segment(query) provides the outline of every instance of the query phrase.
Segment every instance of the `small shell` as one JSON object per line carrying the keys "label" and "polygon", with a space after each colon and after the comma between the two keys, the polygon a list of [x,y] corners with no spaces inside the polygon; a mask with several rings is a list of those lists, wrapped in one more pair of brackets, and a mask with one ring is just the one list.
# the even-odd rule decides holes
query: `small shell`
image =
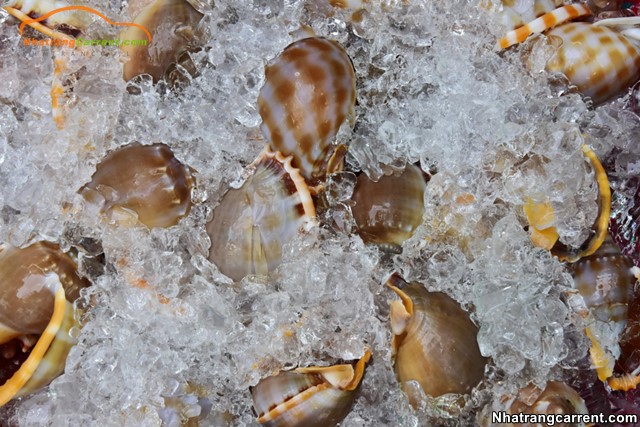
{"label": "small shell", "polygon": [[384,247],[397,248],[401,247],[403,242],[409,238],[421,222],[424,211],[424,194],[426,187],[425,177],[421,169],[413,165],[408,165],[400,175],[382,176],[377,183],[371,180],[363,173],[358,176],[352,199],[355,203],[352,210],[359,234],[365,242],[378,244]]}
{"label": "small shell", "polygon": [[292,158],[267,150],[254,162],[255,171],[240,189],[232,189],[228,191],[214,211],[212,220],[205,226],[212,242],[209,255],[209,259],[216,264],[222,273],[237,281],[249,274],[269,274],[281,261],[282,246],[291,240],[301,228],[310,227],[315,217],[315,208],[308,188],[299,171],[291,166]]}
{"label": "small shell", "polygon": [[333,427],[342,421],[350,411],[363,376],[366,365],[372,354],[367,350],[364,355],[355,365],[351,364],[337,365],[329,367],[317,367],[299,368],[292,371],[284,371],[274,376],[263,379],[256,386],[251,389],[255,410],[258,415],[258,422],[268,427]]}
{"label": "small shell", "polygon": [[332,142],[344,120],[353,118],[356,96],[354,68],[346,52],[337,42],[317,37],[297,41],[289,45],[278,57],[265,67],[265,84],[261,89],[258,101],[259,111],[263,121],[261,129],[272,150],[279,151],[286,156],[293,155],[293,166],[299,168],[304,179],[320,178],[325,174],[328,159],[332,150]]}
{"label": "small shell", "polygon": [[632,272],[633,263],[631,259],[622,254],[620,250],[608,234],[606,240],[595,253],[581,259],[572,265],[575,287],[583,297],[587,306],[589,307],[596,318],[602,321],[621,323],[621,330],[627,319],[628,304],[633,294],[635,278]]}
{"label": "small shell", "polygon": [[[179,54],[189,48],[194,39],[194,31],[203,16],[185,0],[157,0],[144,8],[133,22],[147,28],[152,36],[151,44],[142,46],[123,46],[122,50],[129,55],[129,60],[123,66],[123,79],[127,81],[140,74],[149,74],[153,77],[154,83],[159,81],[172,64],[176,62]],[[145,32],[138,27],[129,27],[121,36],[121,40],[147,40],[148,38]]]}
{"label": "small shell", "polygon": [[[589,414],[584,401],[576,391],[564,383],[555,381],[549,381],[543,391],[532,385],[526,387],[519,392],[518,397],[509,407],[508,414],[515,415],[522,413],[527,414],[534,414],[549,415],[556,414],[560,415],[569,414]],[[521,426],[532,426],[535,424],[519,424],[506,423],[501,425],[510,427]],[[570,426],[563,423],[556,426]]]}
{"label": "small shell", "polygon": [[62,373],[67,355],[74,342],[69,333],[70,327],[78,326],[74,319],[73,301],[78,298],[80,289],[89,285],[88,281],[78,278],[76,271],[76,265],[70,257],[59,250],[56,245],[44,241],[22,249],[0,245],[0,313],[0,407],[12,399],[27,394],[47,385],[50,381]]}
{"label": "small shell", "polygon": [[583,145],[582,150],[593,168],[598,188],[598,216],[592,227],[593,235],[578,248],[569,247],[559,242],[559,236],[554,225],[555,219],[555,213],[550,203],[534,203],[531,199],[524,207],[524,211],[530,226],[531,239],[534,246],[550,250],[552,254],[562,261],[574,262],[583,257],[589,256],[596,252],[607,236],[609,219],[611,210],[611,193],[607,176],[605,170],[594,152],[588,146]]}
{"label": "small shell", "polygon": [[550,37],[557,37],[563,42],[556,53],[547,64],[547,71],[558,71],[564,73],[572,84],[576,85],[583,94],[592,98],[595,103],[600,103],[614,97],[637,81],[640,74],[640,48],[623,35],[604,26],[595,25],[584,23],[569,23],[551,30],[546,34]]}
{"label": "small shell", "polygon": [[[449,393],[467,394],[483,379],[486,359],[481,355],[477,341],[478,328],[472,323],[468,315],[458,303],[444,293],[429,292],[419,283],[408,284],[394,274],[389,281],[389,285],[401,299],[391,302],[391,325],[393,336],[392,349],[396,374],[400,382],[417,381],[428,396],[436,397]],[[414,408],[418,403],[414,396],[409,397]]]}
{"label": "small shell", "polygon": [[176,224],[189,213],[191,206],[191,189],[194,183],[190,170],[178,161],[169,147],[163,144],[143,145],[134,143],[117,150],[106,156],[98,165],[90,183],[86,184],[80,191],[89,204],[96,206],[108,221],[131,225],[141,223],[150,228],[157,227],[169,227]]}

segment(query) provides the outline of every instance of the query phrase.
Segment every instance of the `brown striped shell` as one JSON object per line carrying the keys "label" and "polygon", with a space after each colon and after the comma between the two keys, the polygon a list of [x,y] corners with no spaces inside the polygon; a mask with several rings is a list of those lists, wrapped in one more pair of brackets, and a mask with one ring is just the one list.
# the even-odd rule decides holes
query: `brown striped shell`
{"label": "brown striped shell", "polygon": [[355,203],[352,210],[359,234],[365,242],[378,244],[385,248],[396,250],[410,237],[421,222],[424,211],[424,194],[426,187],[426,179],[421,169],[413,165],[408,165],[403,172],[397,175],[382,176],[377,182],[371,181],[364,172],[358,176],[352,198]]}
{"label": "brown striped shell", "polygon": [[356,364],[346,364],[327,367],[316,367],[300,368],[289,371],[284,371],[274,376],[263,379],[256,386],[251,389],[255,410],[258,415],[258,422],[268,427],[334,427],[344,419],[350,411],[356,396],[357,390],[363,377],[366,364],[371,357],[371,353],[367,350],[362,358]]}
{"label": "brown striped shell", "polygon": [[558,71],[564,73],[572,84],[576,85],[583,94],[592,98],[595,103],[601,103],[617,95],[635,83],[640,76],[640,48],[629,39],[620,33],[604,26],[577,22],[565,24],[547,32],[548,37],[560,40],[561,44],[554,56],[550,59],[547,65],[547,71]]}
{"label": "brown striped shell", "polygon": [[[477,341],[478,329],[457,302],[444,293],[429,292],[419,283],[408,284],[394,274],[389,280],[389,286],[401,298],[391,303],[391,326],[393,335],[392,350],[394,357],[394,368],[400,384],[410,381],[417,381],[428,396],[436,397],[449,393],[468,394],[483,378],[487,359],[482,356]],[[409,399],[414,407],[418,406],[418,397],[410,394]]]}
{"label": "brown striped shell", "polygon": [[264,135],[273,151],[279,151],[286,156],[292,155],[294,159],[292,164],[301,171],[302,176],[308,180],[322,177],[326,172],[327,163],[332,151],[332,142],[344,121],[353,118],[356,95],[354,70],[350,60],[343,47],[334,41],[318,37],[313,37],[297,41],[286,47],[282,53],[265,67],[265,83],[260,92],[258,103],[259,111],[263,121],[261,128]]}
{"label": "brown striped shell", "polygon": [[[203,15],[192,7],[190,3],[185,0],[157,0],[146,6],[137,16],[133,22],[148,29],[152,37],[151,43],[147,45],[132,45],[122,46],[122,50],[129,55],[129,60],[123,65],[123,79],[127,81],[140,74],[148,74],[152,76],[154,83],[160,80],[176,61],[180,53],[189,49],[194,41],[194,32]],[[123,40],[148,40],[146,33],[140,28],[131,26],[119,37]]]}
{"label": "brown striped shell", "polygon": [[[549,415],[556,414],[560,415],[569,414],[589,414],[584,401],[576,391],[564,383],[556,381],[549,381],[543,391],[533,385],[529,385],[520,391],[517,397],[509,407],[508,412],[511,416],[522,413],[527,414],[532,414]],[[510,427],[521,426],[533,426],[538,424],[519,424],[506,423],[502,425]],[[563,426],[567,427],[575,425],[573,424],[558,423],[557,426]]]}
{"label": "brown striped shell", "polygon": [[74,316],[73,301],[78,298],[80,289],[90,285],[87,281],[78,277],[75,262],[55,245],[47,242],[40,242],[22,249],[0,244],[0,407],[12,399],[32,392],[46,385],[64,370],[66,356],[75,342],[69,334],[71,327],[77,326]]}
{"label": "brown striped shell", "polygon": [[205,226],[212,242],[208,259],[216,264],[221,272],[237,281],[249,274],[257,274],[266,275],[280,263],[282,255],[282,247],[293,238],[300,229],[307,228],[313,224],[315,216],[315,208],[307,185],[297,169],[291,166],[292,157],[285,157],[281,154],[267,149],[253,164],[254,171],[241,188],[228,190],[214,211],[212,220]]}
{"label": "brown striped shell", "polygon": [[132,143],[107,155],[97,166],[91,181],[83,187],[80,191],[89,204],[97,207],[106,220],[125,225],[143,224],[150,228],[157,227],[169,227],[174,225],[189,213],[191,206],[191,190],[194,183],[190,170],[175,158],[170,148],[163,144],[143,145]]}

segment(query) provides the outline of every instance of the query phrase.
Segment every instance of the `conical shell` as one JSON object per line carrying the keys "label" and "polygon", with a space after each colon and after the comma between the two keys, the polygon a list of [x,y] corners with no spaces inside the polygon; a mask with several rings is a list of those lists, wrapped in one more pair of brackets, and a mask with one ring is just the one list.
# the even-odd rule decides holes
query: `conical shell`
{"label": "conical shell", "polygon": [[[185,0],[157,0],[144,8],[133,22],[144,27],[151,33],[152,39],[149,45],[123,45],[122,50],[130,56],[123,68],[123,79],[127,81],[140,74],[150,74],[155,82],[161,79],[172,64],[176,62],[179,54],[189,48],[194,41],[194,32],[203,15],[192,7],[190,3]],[[121,36],[121,40],[148,40],[147,34],[141,29],[137,27],[129,27]]]}
{"label": "conical shell", "polygon": [[332,142],[344,121],[353,117],[356,97],[354,69],[348,56],[343,47],[334,41],[317,37],[313,37],[297,41],[291,44],[274,60],[265,67],[265,84],[261,89],[258,101],[259,111],[263,121],[261,128],[264,135],[273,151],[279,151],[286,156],[292,155],[294,159],[292,164],[301,171],[302,176],[308,180],[322,177],[326,172],[327,163],[332,151]]}
{"label": "conical shell", "polygon": [[130,225],[141,223],[150,228],[157,227],[169,227],[176,224],[189,213],[191,206],[191,190],[194,183],[190,170],[178,161],[169,147],[163,144],[143,145],[134,143],[117,150],[106,156],[98,165],[90,183],[86,184],[80,191],[88,203],[98,208],[107,221]]}
{"label": "conical shell", "polygon": [[315,208],[306,184],[297,169],[291,166],[291,158],[266,150],[254,163],[255,170],[240,189],[232,189],[228,191],[214,211],[213,217],[206,227],[212,243],[209,255],[209,259],[216,264],[221,272],[237,281],[249,274],[259,274],[266,275],[280,263],[283,245],[291,240],[299,230],[311,226],[315,217]]}
{"label": "conical shell", "polygon": [[286,371],[260,381],[251,391],[254,402],[254,407],[259,416],[258,421],[268,427],[333,427],[343,420],[350,411],[356,396],[357,390],[364,374],[365,366],[371,355],[368,350],[363,357],[354,365],[349,364],[326,367],[317,367],[301,368],[290,371]]}
{"label": "conical shell", "polygon": [[421,222],[424,211],[424,194],[426,187],[426,180],[421,169],[413,165],[408,165],[404,171],[398,175],[382,176],[378,182],[374,182],[363,173],[358,176],[352,199],[355,203],[352,210],[359,234],[365,242],[377,244],[387,247],[400,247],[404,241],[410,237]]}
{"label": "conical shell", "polygon": [[22,249],[5,246],[0,249],[0,279],[2,283],[0,295],[0,319],[2,331],[0,339],[0,407],[12,399],[32,392],[45,385],[63,372],[67,354],[75,342],[68,332],[76,325],[72,302],[78,297],[80,288],[88,286],[87,282],[76,275],[76,265],[70,257],[59,250],[56,245],[45,242],[41,242]]}
{"label": "conical shell", "polygon": [[[392,349],[394,356],[394,366],[399,382],[417,381],[428,396],[436,397],[449,393],[466,394],[483,379],[486,359],[481,355],[477,341],[478,328],[472,323],[468,315],[458,303],[444,293],[429,292],[419,283],[408,284],[394,275],[389,281],[389,285],[402,300],[391,302],[391,325],[393,336]],[[411,403],[416,406],[417,402],[410,396]]]}
{"label": "conical shell", "polygon": [[561,41],[561,45],[555,54],[547,64],[547,71],[558,71],[564,73],[572,84],[576,85],[583,94],[592,98],[595,103],[601,103],[619,94],[637,81],[640,76],[640,48],[623,35],[607,27],[578,22],[565,24],[547,32],[547,36]]}

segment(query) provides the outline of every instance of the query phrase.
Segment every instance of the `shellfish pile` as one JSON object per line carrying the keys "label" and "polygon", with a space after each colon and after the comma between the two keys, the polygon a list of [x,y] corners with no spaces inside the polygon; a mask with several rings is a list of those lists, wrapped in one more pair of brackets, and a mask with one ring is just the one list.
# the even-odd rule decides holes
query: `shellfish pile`
{"label": "shellfish pile", "polygon": [[[491,412],[637,414],[640,403],[638,252],[640,161],[636,25],[637,5],[613,1],[506,0],[499,2],[273,0],[257,1],[139,0],[126,2],[9,1],[0,12],[0,392],[0,425],[237,426],[459,426],[492,425]],[[144,39],[149,32],[149,45],[121,47],[86,40]],[[34,42],[47,39],[75,41],[76,48]],[[21,21],[41,18],[39,24],[19,30]],[[42,18],[61,6],[71,11]],[[604,58],[589,62],[594,50]],[[112,23],[130,23],[124,31]]]}

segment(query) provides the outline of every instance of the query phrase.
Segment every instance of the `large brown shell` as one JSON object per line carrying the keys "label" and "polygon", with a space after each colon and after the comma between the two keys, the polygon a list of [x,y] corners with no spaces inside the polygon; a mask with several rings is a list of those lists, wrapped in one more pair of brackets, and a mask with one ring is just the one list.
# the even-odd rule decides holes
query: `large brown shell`
{"label": "large brown shell", "polygon": [[419,167],[412,165],[408,165],[403,172],[397,175],[382,176],[377,182],[370,180],[364,172],[358,176],[352,199],[355,203],[352,210],[359,234],[365,242],[377,244],[385,247],[398,248],[410,237],[421,222],[424,211],[424,194],[426,187],[425,176]]}
{"label": "large brown shell", "polygon": [[[429,292],[419,283],[408,284],[394,274],[388,284],[401,299],[391,303],[391,324],[393,335],[392,349],[394,356],[394,366],[399,382],[417,381],[428,396],[436,397],[449,393],[467,394],[482,380],[487,359],[482,356],[477,341],[478,329],[457,302],[444,293]],[[410,396],[413,405],[418,406],[414,396]]]}
{"label": "large brown shell", "polygon": [[107,221],[129,225],[141,223],[150,228],[157,227],[169,227],[176,224],[189,213],[191,206],[191,191],[194,181],[189,169],[178,161],[169,147],[163,144],[143,145],[133,143],[108,154],[98,165],[91,181],[80,190],[87,202],[98,207]]}
{"label": "large brown shell", "polygon": [[265,84],[261,89],[258,101],[259,111],[263,121],[261,128],[264,135],[273,151],[279,151],[286,156],[292,155],[294,159],[292,164],[301,171],[302,176],[308,180],[322,177],[326,173],[327,163],[332,151],[332,142],[344,121],[353,117],[356,97],[355,76],[353,66],[344,48],[334,41],[318,37],[313,37],[297,41],[286,47],[282,53],[265,67]]}
{"label": "large brown shell", "polygon": [[63,371],[67,354],[74,342],[69,333],[70,328],[77,325],[74,319],[73,301],[78,298],[80,290],[90,284],[77,275],[75,262],[55,245],[47,242],[41,242],[21,249],[0,244],[0,406],[13,398],[32,392],[47,384]]}

